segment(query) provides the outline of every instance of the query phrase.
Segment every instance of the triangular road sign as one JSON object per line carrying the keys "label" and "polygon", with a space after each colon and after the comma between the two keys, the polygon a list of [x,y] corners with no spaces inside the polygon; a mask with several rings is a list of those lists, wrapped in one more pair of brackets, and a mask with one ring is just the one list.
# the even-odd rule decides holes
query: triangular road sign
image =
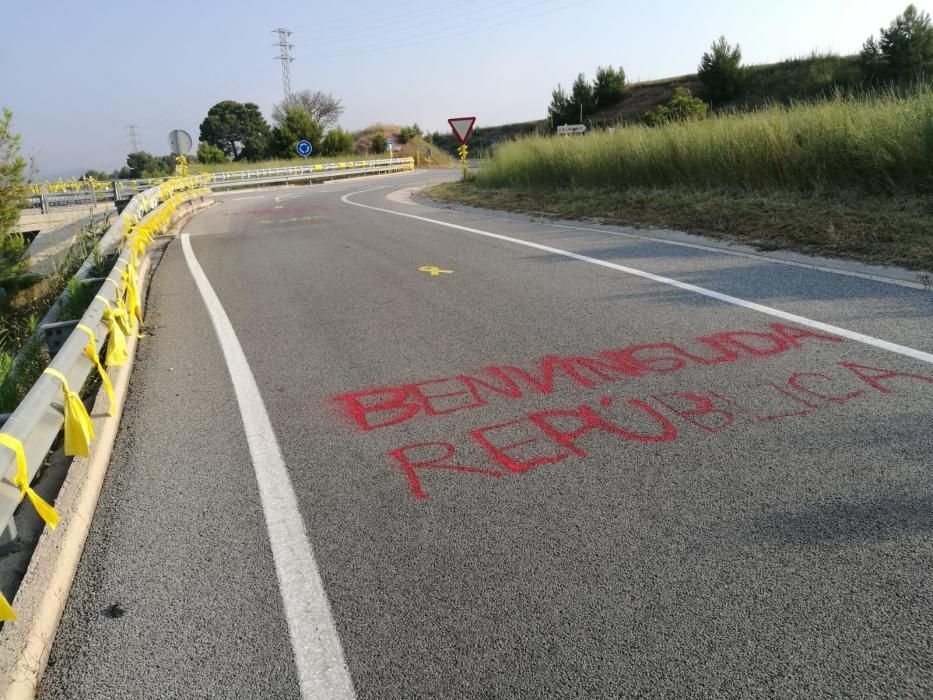
{"label": "triangular road sign", "polygon": [[476,120],[475,116],[468,117],[450,118],[448,121],[455,135],[461,144],[465,144],[472,132]]}

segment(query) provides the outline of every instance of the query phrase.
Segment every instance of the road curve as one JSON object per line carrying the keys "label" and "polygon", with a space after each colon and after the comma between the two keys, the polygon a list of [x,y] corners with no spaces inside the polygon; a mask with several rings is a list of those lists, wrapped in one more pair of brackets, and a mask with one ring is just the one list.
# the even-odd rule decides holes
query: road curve
{"label": "road curve", "polygon": [[553,226],[520,216],[428,206],[404,190],[456,174],[420,171],[399,176],[225,195],[166,247],[153,278],[147,320],[119,437],[97,513],[41,688],[42,698],[213,697],[499,698],[661,696],[933,696],[933,491],[933,294],[927,291],[719,251]]}

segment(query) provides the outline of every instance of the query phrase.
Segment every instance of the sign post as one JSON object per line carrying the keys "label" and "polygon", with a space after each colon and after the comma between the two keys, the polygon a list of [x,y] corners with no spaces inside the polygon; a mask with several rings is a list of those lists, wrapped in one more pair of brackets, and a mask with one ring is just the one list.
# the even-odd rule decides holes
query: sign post
{"label": "sign post", "polygon": [[312,150],[312,145],[309,141],[305,140],[300,140],[296,145],[296,151],[301,157],[306,158],[311,154]]}
{"label": "sign post", "polygon": [[387,152],[391,155],[393,151],[393,142],[392,138],[387,138],[386,141]]}
{"label": "sign post", "polygon": [[183,130],[177,129],[169,133],[168,138],[171,151],[176,157],[176,174],[184,177],[188,175],[188,165],[186,155],[190,150],[194,142],[189,133]]}
{"label": "sign post", "polygon": [[466,180],[468,166],[467,163],[467,154],[468,152],[467,141],[472,133],[476,120],[475,116],[466,117],[449,118],[448,122],[454,134],[460,143],[458,149],[458,153],[460,157],[463,175],[463,179]]}

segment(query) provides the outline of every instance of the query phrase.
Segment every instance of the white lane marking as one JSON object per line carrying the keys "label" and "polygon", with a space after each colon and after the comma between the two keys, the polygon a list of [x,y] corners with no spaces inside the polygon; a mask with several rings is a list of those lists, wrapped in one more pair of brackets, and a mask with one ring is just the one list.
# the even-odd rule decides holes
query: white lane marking
{"label": "white lane marking", "polygon": [[351,201],[349,197],[382,188],[375,188],[349,193],[340,198],[345,204],[408,218],[536,249],[611,269],[694,293],[833,334],[929,363],[933,364],[933,354],[866,335],[821,322],[812,319],[673,279],[592,257],[529,241],[426,217]]}
{"label": "white lane marking", "polygon": [[839,268],[778,258],[765,254],[732,250],[727,248],[673,240],[640,234],[636,234],[605,229],[540,222],[540,225],[556,228],[600,233],[614,236],[647,241],[668,245],[690,248],[733,256],[753,259],[758,261],[798,267],[847,276],[861,278],[883,283],[923,290],[929,289],[928,285],[918,282],[869,273],[846,270]]}
{"label": "white lane marking", "polygon": [[[259,196],[254,196],[234,198],[225,201],[233,202],[260,199],[266,198],[266,195],[257,195]],[[223,196],[222,194],[217,196]]]}
{"label": "white lane marking", "polygon": [[304,193],[294,193],[296,194],[281,195],[275,196],[274,199],[277,202],[292,198],[304,196]]}
{"label": "white lane marking", "polygon": [[188,233],[181,235],[182,248],[190,270],[206,306],[221,346],[234,388],[257,481],[303,698],[324,700],[355,698],[355,694],[315,559],[270,420],[254,377],[229,319],[192,249]]}

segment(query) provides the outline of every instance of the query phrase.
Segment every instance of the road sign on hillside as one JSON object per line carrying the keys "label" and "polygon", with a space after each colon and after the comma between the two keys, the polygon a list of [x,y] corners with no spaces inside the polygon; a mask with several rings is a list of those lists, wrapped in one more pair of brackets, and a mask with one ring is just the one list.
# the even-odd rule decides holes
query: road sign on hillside
{"label": "road sign on hillside", "polygon": [[466,117],[450,118],[448,120],[453,132],[461,144],[465,144],[472,133],[476,119],[475,116]]}
{"label": "road sign on hillside", "polygon": [[582,124],[576,124],[572,125],[562,125],[557,127],[557,135],[564,135],[583,134],[587,131],[587,127]]}

